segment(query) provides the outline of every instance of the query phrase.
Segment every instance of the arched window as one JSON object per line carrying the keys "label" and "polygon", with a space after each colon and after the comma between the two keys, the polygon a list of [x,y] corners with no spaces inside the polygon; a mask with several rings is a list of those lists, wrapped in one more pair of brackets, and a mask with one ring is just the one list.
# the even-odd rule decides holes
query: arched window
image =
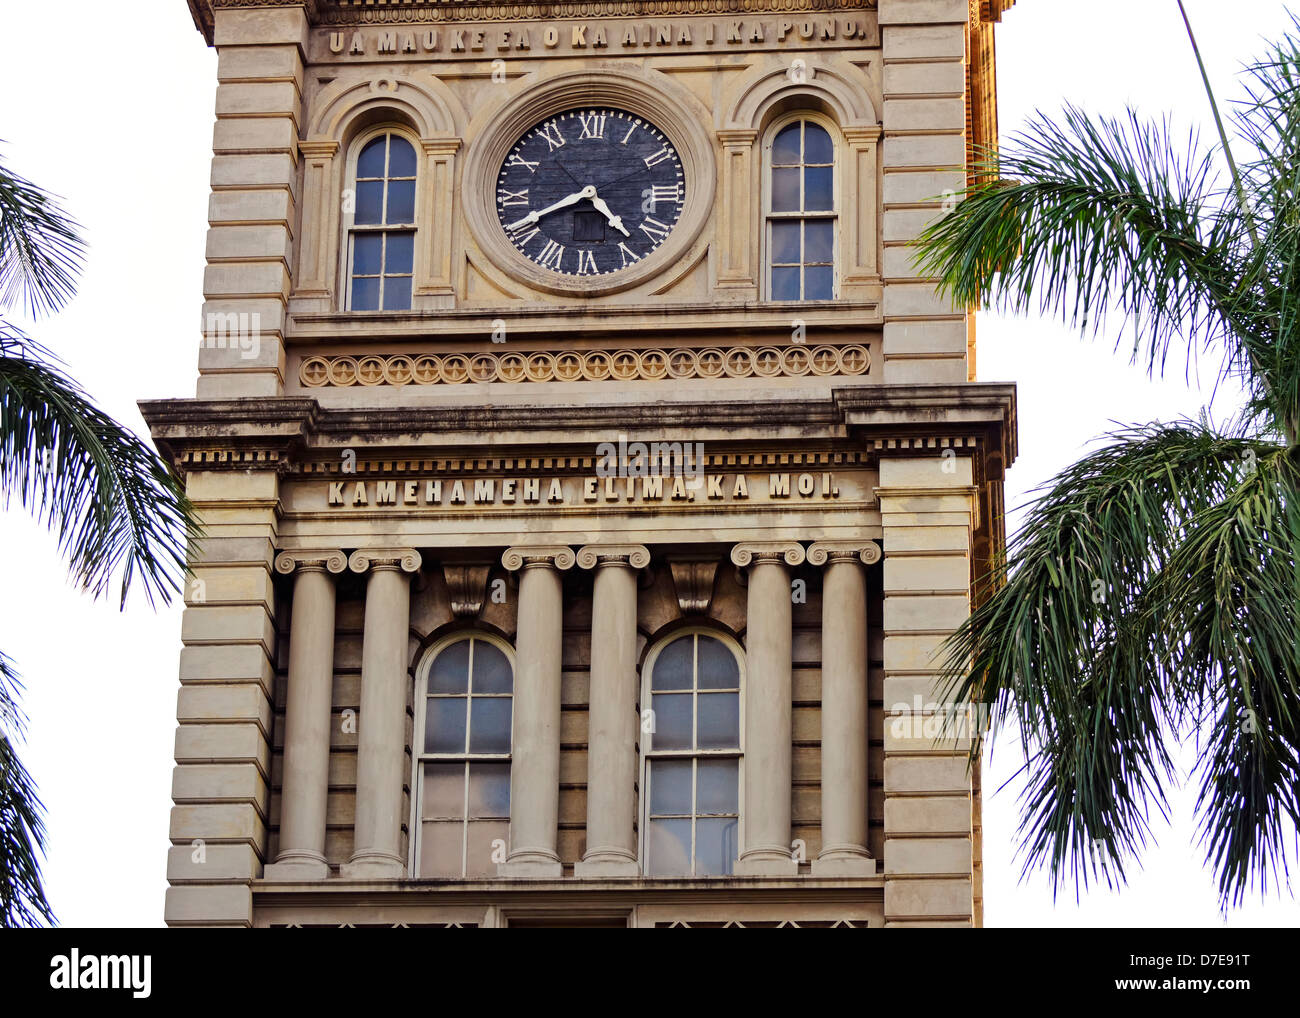
{"label": "arched window", "polygon": [[414,795],[416,876],[467,877],[496,875],[492,842],[508,839],[511,765],[513,669],[506,645],[492,638],[474,634],[455,637],[432,649],[418,690]]}
{"label": "arched window", "polygon": [[647,657],[646,691],[642,703],[653,709],[653,731],[645,736],[643,871],[647,876],[695,876],[732,874],[739,845],[741,738],[741,668],[738,652],[716,635],[700,631],[674,637]]}
{"label": "arched window", "polygon": [[357,311],[406,310],[411,307],[412,291],[417,163],[415,148],[404,136],[390,130],[363,141],[355,161],[353,206],[348,233],[348,309]]}
{"label": "arched window", "polygon": [[835,262],[837,215],[835,176],[835,144],[830,130],[817,118],[802,116],[777,126],[765,148],[766,197],[765,242],[768,298],[777,301],[832,300],[836,291],[836,267]]}

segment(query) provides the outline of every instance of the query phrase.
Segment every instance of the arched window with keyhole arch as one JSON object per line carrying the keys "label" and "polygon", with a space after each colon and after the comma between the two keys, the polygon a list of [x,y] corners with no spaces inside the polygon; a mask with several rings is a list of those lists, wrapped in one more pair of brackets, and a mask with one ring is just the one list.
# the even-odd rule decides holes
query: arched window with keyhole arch
{"label": "arched window with keyhole arch", "polygon": [[513,716],[513,650],[502,639],[474,631],[449,637],[430,648],[418,673],[413,801],[414,876],[421,877],[475,877],[496,875],[496,850],[508,844]]}
{"label": "arched window with keyhole arch", "polygon": [[646,876],[715,876],[732,874],[740,845],[742,761],[742,706],[743,658],[735,642],[717,631],[700,629],[672,634],[648,654],[643,669],[642,707],[653,711],[643,739],[642,871]]}
{"label": "arched window with keyhole arch", "polygon": [[780,119],[769,129],[764,147],[764,214],[765,285],[768,299],[775,301],[819,301],[835,299],[837,292],[838,203],[836,173],[837,132],[833,124],[820,114],[800,113]]}
{"label": "arched window with keyhole arch", "polygon": [[397,129],[382,128],[362,136],[356,144],[351,173],[351,200],[345,204],[347,243],[347,309],[354,311],[398,311],[411,309],[416,225],[417,164],[416,147]]}

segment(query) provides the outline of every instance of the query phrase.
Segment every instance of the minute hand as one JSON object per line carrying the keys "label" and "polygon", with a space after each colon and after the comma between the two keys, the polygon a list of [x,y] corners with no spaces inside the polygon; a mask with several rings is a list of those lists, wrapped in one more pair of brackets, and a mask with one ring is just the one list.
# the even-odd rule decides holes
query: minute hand
{"label": "minute hand", "polygon": [[564,198],[541,210],[531,212],[521,219],[509,225],[507,229],[513,231],[529,224],[535,224],[542,217],[562,208],[575,204],[585,198],[595,197],[596,191],[595,186],[589,185],[576,192],[571,194]]}
{"label": "minute hand", "polygon": [[630,233],[623,225],[621,217],[614,215],[606,202],[594,193],[595,189],[593,187],[593,193],[590,199],[593,206],[606,217],[610,225],[624,234],[624,236],[630,237]]}

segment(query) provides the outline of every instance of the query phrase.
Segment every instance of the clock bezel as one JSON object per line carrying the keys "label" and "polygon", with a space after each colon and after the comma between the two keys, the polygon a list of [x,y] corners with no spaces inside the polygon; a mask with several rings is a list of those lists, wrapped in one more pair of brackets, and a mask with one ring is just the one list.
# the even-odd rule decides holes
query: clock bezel
{"label": "clock bezel", "polygon": [[[545,84],[527,83],[501,107],[483,114],[488,122],[467,154],[462,180],[473,184],[461,188],[467,223],[478,247],[496,267],[533,289],[560,295],[599,296],[635,288],[678,264],[698,239],[713,203],[716,175],[712,146],[696,115],[674,85],[659,74],[636,76],[620,70],[566,72],[547,79]],[[500,224],[495,203],[496,183],[501,166],[513,146],[528,131],[551,116],[578,108],[609,106],[648,120],[670,140],[681,162],[686,195],[677,223],[667,239],[635,266],[598,276],[572,276],[540,267],[511,244]]]}

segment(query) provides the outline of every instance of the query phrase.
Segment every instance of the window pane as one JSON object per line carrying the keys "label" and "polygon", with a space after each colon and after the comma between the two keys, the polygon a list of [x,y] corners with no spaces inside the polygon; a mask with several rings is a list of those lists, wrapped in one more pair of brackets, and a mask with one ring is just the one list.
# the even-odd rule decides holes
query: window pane
{"label": "window pane", "polygon": [[773,221],[772,226],[772,250],[771,261],[775,264],[797,264],[800,260],[800,240],[799,233],[800,223],[796,221]]}
{"label": "window pane", "polygon": [[462,821],[449,822],[427,822],[423,824],[421,847],[420,875],[425,877],[440,876],[461,876],[464,826]]}
{"label": "window pane", "polygon": [[652,690],[688,689],[692,688],[693,660],[693,637],[680,638],[664,647],[656,658],[652,679]]}
{"label": "window pane", "polygon": [[508,818],[510,797],[510,763],[471,763],[469,771],[468,801],[470,818]]}
{"label": "window pane", "polygon": [[833,269],[829,266],[810,267],[805,270],[805,300],[828,300],[833,299]]}
{"label": "window pane", "polygon": [[411,305],[411,277],[385,277],[384,287],[383,309],[393,311],[408,310]]}
{"label": "window pane", "polygon": [[354,278],[352,286],[351,310],[370,311],[379,309],[379,280],[376,276],[368,278]]}
{"label": "window pane", "polygon": [[388,275],[408,274],[412,272],[414,234],[410,232],[392,232],[387,234],[384,269],[384,273]]}
{"label": "window pane", "polygon": [[738,689],[740,684],[738,663],[733,653],[720,641],[712,637],[701,635],[698,641],[698,688],[703,689]]}
{"label": "window pane", "polygon": [[470,877],[482,877],[497,876],[497,864],[492,858],[495,850],[492,842],[499,839],[503,844],[508,844],[509,822],[495,821],[469,822],[465,866],[465,876]]}
{"label": "window pane", "polygon": [[353,274],[358,275],[378,275],[381,271],[383,237],[376,233],[358,233],[354,234],[353,243]]}
{"label": "window pane", "polygon": [[388,199],[387,214],[385,222],[389,224],[408,224],[414,222],[415,183],[413,180],[390,181],[388,188]]}
{"label": "window pane", "polygon": [[804,140],[804,163],[833,163],[833,147],[831,137],[826,130],[812,122],[806,122]]}
{"label": "window pane", "polygon": [[696,822],[696,875],[731,875],[738,852],[737,840],[738,824],[737,819],[701,819]]}
{"label": "window pane", "polygon": [[426,719],[425,752],[444,753],[463,753],[465,749],[466,721],[466,699],[459,697],[445,698],[429,697],[426,701]]}
{"label": "window pane", "polygon": [[829,220],[810,220],[805,223],[804,250],[804,263],[829,263],[833,261],[833,222]]}
{"label": "window pane", "polygon": [[773,268],[771,272],[771,278],[772,300],[799,300],[799,268]]}
{"label": "window pane", "polygon": [[[414,148],[409,142],[397,136],[390,136],[388,177],[412,177],[416,175],[416,157]],[[363,177],[368,174],[358,174]]]}
{"label": "window pane", "polygon": [[738,761],[734,759],[722,760],[701,759],[698,764],[697,779],[696,814],[702,816],[710,814],[734,815],[738,813]]}
{"label": "window pane", "polygon": [[691,811],[691,760],[669,760],[658,759],[650,761],[650,812],[652,816],[667,815],[689,815]]}
{"label": "window pane", "polygon": [[647,833],[647,875],[654,876],[689,875],[691,871],[690,858],[691,821],[687,819],[653,820],[649,822]]}
{"label": "window pane", "polygon": [[471,727],[469,748],[471,753],[506,753],[510,752],[511,728],[511,713],[512,699],[505,697],[494,697],[488,698],[476,697],[471,700]]}
{"label": "window pane", "polygon": [[805,195],[804,210],[833,210],[833,167],[826,167],[810,167],[805,170]]}
{"label": "window pane", "polygon": [[355,224],[379,224],[382,220],[383,183],[378,181],[361,181],[357,183],[354,217]]}
{"label": "window pane", "polygon": [[504,653],[493,644],[478,640],[474,647],[474,665],[473,690],[477,693],[511,693],[513,685],[510,664]]}
{"label": "window pane", "polygon": [[385,148],[387,141],[386,136],[380,136],[368,143],[361,151],[358,158],[357,176],[361,178],[366,177],[384,177]]}
{"label": "window pane", "polygon": [[773,141],[772,160],[773,164],[782,165],[798,164],[800,160],[800,122],[795,122],[780,130]]}
{"label": "window pane", "polygon": [[739,693],[711,693],[698,696],[698,748],[736,748],[739,744]]}
{"label": "window pane", "polygon": [[462,640],[448,646],[438,654],[430,670],[428,692],[433,693],[465,693],[467,689],[469,653],[470,645],[469,640]]}
{"label": "window pane", "polygon": [[675,694],[656,694],[652,696],[652,708],[654,712],[654,731],[652,735],[652,744],[655,749],[688,749],[692,747],[692,695],[677,693]]}
{"label": "window pane", "polygon": [[799,210],[799,187],[800,169],[773,169],[772,174],[772,210],[778,212]]}
{"label": "window pane", "polygon": [[464,817],[464,797],[465,765],[461,763],[425,763],[421,811],[423,819],[436,819],[459,818]]}

